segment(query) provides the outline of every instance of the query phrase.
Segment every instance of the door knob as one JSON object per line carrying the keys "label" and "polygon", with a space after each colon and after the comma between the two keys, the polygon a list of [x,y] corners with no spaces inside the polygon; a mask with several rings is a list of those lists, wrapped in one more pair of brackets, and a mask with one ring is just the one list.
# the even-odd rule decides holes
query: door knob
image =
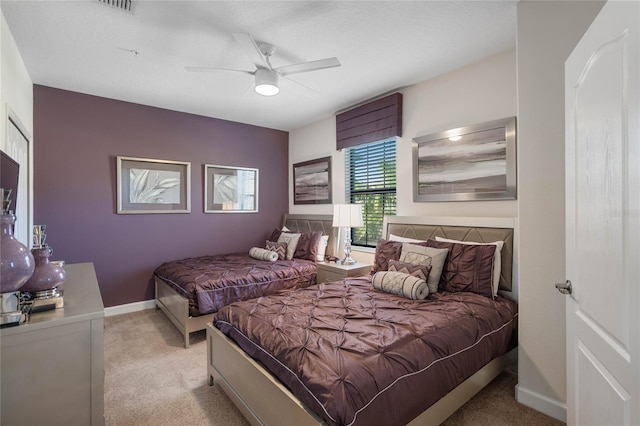
{"label": "door knob", "polygon": [[571,294],[572,292],[572,284],[570,280],[566,280],[566,282],[562,283],[556,283],[555,286],[561,294]]}

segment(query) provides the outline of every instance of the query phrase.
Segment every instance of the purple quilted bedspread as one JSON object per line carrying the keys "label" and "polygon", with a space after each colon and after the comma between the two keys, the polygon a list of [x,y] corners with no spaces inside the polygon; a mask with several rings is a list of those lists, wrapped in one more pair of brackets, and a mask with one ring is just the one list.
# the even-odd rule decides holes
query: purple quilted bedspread
{"label": "purple quilted bedspread", "polygon": [[412,300],[375,290],[369,277],[359,277],[340,281],[324,283],[298,290],[241,302],[222,308],[214,317],[214,325],[238,343],[243,350],[263,364],[312,410],[330,425],[393,425],[406,424],[491,360],[514,347],[517,327],[517,307],[515,303],[502,297],[490,298],[467,292],[454,293],[440,292],[432,294],[425,300]]}
{"label": "purple quilted bedspread", "polygon": [[315,284],[317,271],[315,262],[301,259],[281,260],[274,262],[257,260],[244,253],[235,253],[183,259],[164,263],[155,270],[155,275],[169,284],[189,300],[190,315],[197,316],[215,312],[226,305],[239,300],[245,300],[271,294],[283,289],[292,289]]}

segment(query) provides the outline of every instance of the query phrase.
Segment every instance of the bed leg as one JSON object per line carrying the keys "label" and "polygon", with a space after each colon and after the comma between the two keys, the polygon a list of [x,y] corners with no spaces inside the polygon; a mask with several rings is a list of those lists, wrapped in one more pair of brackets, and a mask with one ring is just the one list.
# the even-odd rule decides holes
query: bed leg
{"label": "bed leg", "polygon": [[209,373],[208,380],[208,384],[209,386],[213,386],[214,384],[214,379],[212,375],[210,374]]}
{"label": "bed leg", "polygon": [[186,331],[184,333],[184,345],[185,349],[188,349],[190,344],[190,333]]}

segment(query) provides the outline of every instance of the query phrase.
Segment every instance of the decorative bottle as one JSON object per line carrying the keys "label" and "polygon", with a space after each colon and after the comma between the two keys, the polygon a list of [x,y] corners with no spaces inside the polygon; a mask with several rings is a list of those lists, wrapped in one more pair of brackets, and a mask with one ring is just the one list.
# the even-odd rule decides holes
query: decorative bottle
{"label": "decorative bottle", "polygon": [[1,246],[0,259],[0,293],[8,293],[18,291],[27,281],[32,276],[35,266],[34,258],[25,245],[15,238],[13,234],[16,217],[10,209],[11,201],[11,190],[2,188],[2,195],[1,232],[0,237]]}
{"label": "decorative bottle", "polygon": [[45,244],[46,236],[44,232],[46,225],[34,225],[33,230],[33,247],[31,252],[35,260],[35,270],[33,274],[20,290],[24,292],[38,292],[53,289],[60,284],[66,279],[66,271],[61,267],[54,263],[50,262],[49,258],[53,253],[53,249]]}

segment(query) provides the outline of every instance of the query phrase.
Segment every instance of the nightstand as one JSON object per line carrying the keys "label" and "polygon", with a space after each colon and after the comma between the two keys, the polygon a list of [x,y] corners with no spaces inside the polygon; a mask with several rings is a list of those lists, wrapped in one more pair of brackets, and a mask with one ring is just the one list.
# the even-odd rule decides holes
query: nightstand
{"label": "nightstand", "polygon": [[320,283],[330,281],[340,280],[349,277],[353,277],[367,275],[371,269],[371,265],[358,262],[352,265],[344,265],[339,263],[329,262],[317,264],[317,282]]}

